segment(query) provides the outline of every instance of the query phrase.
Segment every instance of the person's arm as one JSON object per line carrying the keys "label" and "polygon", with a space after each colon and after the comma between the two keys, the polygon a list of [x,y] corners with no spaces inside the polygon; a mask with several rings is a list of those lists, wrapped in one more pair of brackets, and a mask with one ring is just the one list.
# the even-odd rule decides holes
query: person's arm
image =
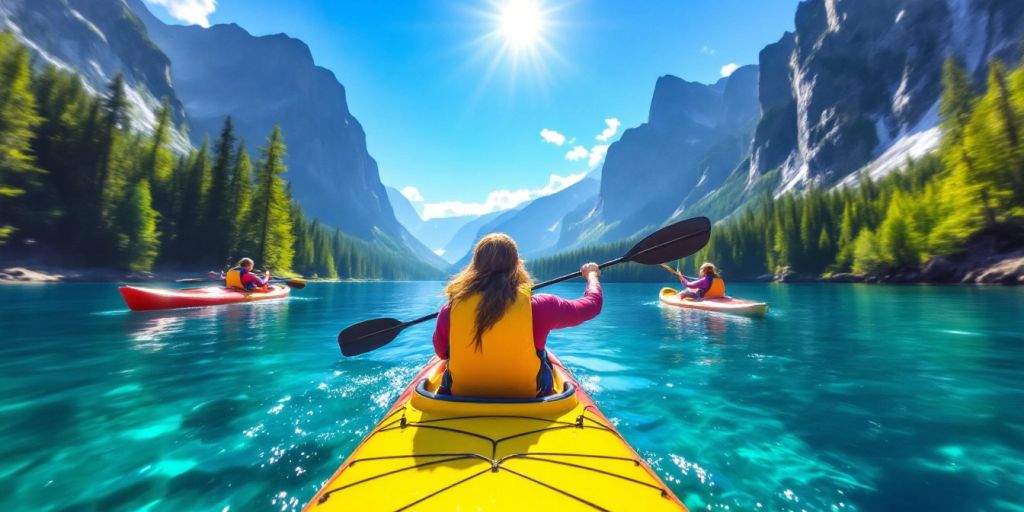
{"label": "person's arm", "polygon": [[686,275],[685,277],[682,273],[678,273],[676,274],[681,284],[685,287],[692,287],[692,286],[691,282],[687,280]]}
{"label": "person's arm", "polygon": [[247,286],[251,284],[259,289],[267,285],[267,281],[261,278],[252,272],[245,272],[242,277],[242,283]]}
{"label": "person's arm", "polygon": [[446,303],[440,310],[436,321],[434,334],[432,339],[435,353],[440,359],[448,359],[449,355],[450,331],[450,307]]}
{"label": "person's arm", "polygon": [[534,324],[538,331],[548,332],[553,329],[558,329],[576,326],[597,316],[601,311],[603,304],[603,295],[599,279],[600,270],[594,265],[594,269],[588,269],[587,276],[587,285],[583,297],[573,300],[564,299],[552,295],[542,294],[534,297]]}
{"label": "person's arm", "polygon": [[711,276],[706,276],[702,278],[692,282],[688,282],[687,286],[694,289],[705,290],[709,288],[711,283]]}

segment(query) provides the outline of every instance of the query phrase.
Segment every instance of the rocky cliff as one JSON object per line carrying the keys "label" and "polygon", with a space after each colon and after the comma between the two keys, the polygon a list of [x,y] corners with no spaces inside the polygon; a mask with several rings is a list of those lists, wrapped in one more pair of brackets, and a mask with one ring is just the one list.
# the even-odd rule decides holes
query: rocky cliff
{"label": "rocky cliff", "polygon": [[989,59],[996,57],[1016,62],[1020,54],[1020,42],[1024,34],[1024,2],[1009,0],[810,0],[799,4],[795,18],[795,30],[760,52],[759,100],[763,115],[752,142],[748,182],[775,169],[780,170],[777,191],[799,189],[814,183],[826,186],[848,179],[866,166],[877,176],[901,165],[907,156],[917,156],[934,148],[938,141],[936,106],[941,90],[941,66],[949,55],[958,58],[980,79]]}

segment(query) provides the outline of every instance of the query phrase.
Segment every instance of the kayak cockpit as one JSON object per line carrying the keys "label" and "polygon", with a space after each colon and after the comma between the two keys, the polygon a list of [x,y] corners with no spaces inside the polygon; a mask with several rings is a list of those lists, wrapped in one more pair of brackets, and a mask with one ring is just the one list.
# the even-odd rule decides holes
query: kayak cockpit
{"label": "kayak cockpit", "polygon": [[411,405],[422,411],[463,414],[515,415],[524,413],[537,414],[554,414],[574,408],[579,403],[576,394],[576,387],[561,366],[553,366],[554,385],[555,393],[547,396],[534,398],[490,398],[457,396],[437,394],[446,365],[442,362],[433,366],[430,372],[419,381],[411,397]]}

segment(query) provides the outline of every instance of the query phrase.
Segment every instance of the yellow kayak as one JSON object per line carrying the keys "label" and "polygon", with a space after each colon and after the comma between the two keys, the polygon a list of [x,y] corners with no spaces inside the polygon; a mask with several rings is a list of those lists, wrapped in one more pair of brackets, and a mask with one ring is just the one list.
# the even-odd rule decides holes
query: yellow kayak
{"label": "yellow kayak", "polygon": [[539,399],[493,400],[435,395],[446,363],[435,356],[412,382],[381,421],[368,435],[304,509],[309,511],[432,510],[454,511],[593,510],[687,510],[677,498],[619,434],[562,364],[551,354],[557,394]]}
{"label": "yellow kayak", "polygon": [[757,302],[727,297],[708,298],[701,300],[696,300],[689,298],[679,298],[677,289],[667,288],[661,288],[660,299],[662,303],[684,308],[754,316],[765,316],[768,310],[768,304],[763,302]]}

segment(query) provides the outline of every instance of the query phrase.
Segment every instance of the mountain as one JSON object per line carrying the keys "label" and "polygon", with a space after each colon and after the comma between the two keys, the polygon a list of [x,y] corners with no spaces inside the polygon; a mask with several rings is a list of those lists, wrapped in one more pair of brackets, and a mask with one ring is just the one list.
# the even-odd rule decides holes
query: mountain
{"label": "mountain", "polygon": [[344,88],[330,71],[315,65],[308,47],[303,42],[281,34],[256,38],[235,24],[210,27],[167,25],[154,17],[140,0],[3,0],[0,4],[0,22],[32,50],[38,67],[48,64],[77,73],[94,93],[104,93],[107,83],[119,72],[125,75],[134,126],[146,132],[152,127],[162,98],[167,98],[177,122],[186,122],[191,140],[182,131],[174,134],[174,146],[182,154],[208,134],[218,134],[227,115],[232,116],[237,134],[254,153],[276,124],[281,126],[288,149],[288,179],[292,193],[308,216],[382,248],[404,254],[413,253],[437,269],[448,265],[397,222],[379,176],[376,162],[367,152],[364,131],[348,107]]}
{"label": "mountain", "polygon": [[451,257],[456,255],[460,263],[464,257],[472,248],[478,239],[478,233],[482,227],[491,223],[500,218],[513,216],[516,209],[502,211],[492,212],[481,216],[464,225],[456,231],[442,249],[442,254]]}
{"label": "mountain", "polygon": [[289,184],[308,215],[360,238],[372,240],[377,229],[395,238],[400,238],[401,227],[395,218],[379,176],[376,163],[367,151],[363,129],[348,109],[345,89],[330,71],[315,65],[309,49],[302,41],[280,34],[256,37],[234,24],[208,27],[168,25],[153,16],[139,0],[131,0],[131,6],[145,25],[151,38],[170,58],[175,89],[184,102],[194,140],[219,132],[226,116],[232,116],[239,137],[246,141],[251,150],[262,144],[274,125],[280,125],[288,145]]}
{"label": "mountain", "polygon": [[573,223],[564,225],[558,246],[562,247],[627,238],[641,231],[660,225],[676,212],[716,189],[744,158],[759,114],[757,95],[758,87],[758,66],[744,66],[712,85],[690,82],[667,74],[656,82],[647,122],[624,132],[620,140],[610,146],[604,163],[599,195],[593,209],[583,214],[576,212]]}
{"label": "mountain", "polygon": [[397,190],[391,187],[386,187],[389,200],[395,212],[396,217],[402,225],[420,241],[448,262],[455,262],[462,253],[447,253],[444,248],[461,228],[479,218],[474,215],[439,218],[423,220],[408,199]]}
{"label": "mountain", "polygon": [[[664,76],[657,83],[648,123],[625,132],[621,140],[609,148],[599,200],[594,210],[569,214],[560,248],[626,238],[655,225],[696,215],[721,219],[766,193],[775,194],[814,187],[854,184],[865,171],[875,179],[936,148],[941,137],[937,114],[943,62],[952,55],[964,64],[981,87],[990,58],[1019,62],[1024,34],[1024,2],[1009,0],[806,0],[797,6],[794,29],[760,51],[757,67],[749,67],[745,78],[738,69],[726,82],[707,86]],[[722,105],[735,106],[736,124],[720,123],[695,145],[702,126],[713,125]],[[752,131],[745,131],[742,123],[750,119],[751,99],[757,112]],[[719,99],[717,92],[727,90],[735,78],[744,83]],[[664,216],[675,200],[676,207],[666,220]]]}
{"label": "mountain", "polygon": [[1017,62],[1024,30],[1024,2],[1012,0],[808,0],[797,6],[794,33],[788,33],[760,53],[760,104],[763,115],[752,144],[747,183],[778,169],[776,191],[801,189],[813,184],[826,186],[853,179],[858,171],[866,167],[876,177],[903,164],[907,156],[918,156],[935,148],[938,142],[937,104],[941,91],[940,71],[947,56],[955,56],[980,80],[991,57]]}
{"label": "mountain", "polygon": [[562,231],[563,221],[569,213],[582,208],[589,209],[593,208],[600,185],[600,172],[590,174],[578,182],[558,192],[535,199],[514,209],[504,212],[483,223],[476,223],[474,233],[463,232],[464,256],[456,262],[456,266],[462,266],[469,262],[475,242],[487,234],[498,232],[509,234],[516,242],[523,258],[535,258],[554,253]]}
{"label": "mountain", "polygon": [[[109,82],[120,72],[124,75],[134,128],[148,132],[153,129],[162,98],[166,98],[172,109],[174,122],[181,123],[186,119],[185,109],[171,83],[171,61],[151,40],[143,23],[122,0],[3,0],[0,4],[0,27],[11,32],[32,51],[36,68],[48,65],[80,74],[87,88],[94,94],[104,93]],[[186,151],[190,143],[184,134],[176,131],[172,134],[172,144],[180,151]]]}

